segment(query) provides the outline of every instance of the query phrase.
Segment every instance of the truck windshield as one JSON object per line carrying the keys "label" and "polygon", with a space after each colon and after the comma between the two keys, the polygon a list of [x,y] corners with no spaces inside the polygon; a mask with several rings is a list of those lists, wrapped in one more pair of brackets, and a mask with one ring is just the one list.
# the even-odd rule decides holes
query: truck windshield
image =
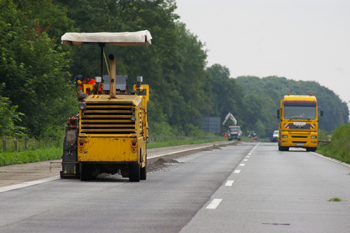
{"label": "truck windshield", "polygon": [[285,106],[284,109],[284,118],[287,119],[307,119],[311,120],[312,119],[316,119],[316,107],[314,106]]}
{"label": "truck windshield", "polygon": [[230,127],[229,130],[230,131],[232,132],[239,131],[240,128],[236,127]]}

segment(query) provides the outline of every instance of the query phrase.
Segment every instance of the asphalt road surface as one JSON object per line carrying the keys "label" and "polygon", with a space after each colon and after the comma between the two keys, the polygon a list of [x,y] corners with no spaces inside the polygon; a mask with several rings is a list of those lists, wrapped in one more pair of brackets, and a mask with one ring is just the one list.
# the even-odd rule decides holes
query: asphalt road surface
{"label": "asphalt road surface", "polygon": [[[124,178],[116,176],[109,176],[89,182],[81,182],[80,180],[60,179],[23,188],[0,192],[0,232],[209,232],[350,232],[350,167],[329,160],[301,149],[292,149],[288,152],[278,152],[276,143],[239,143],[241,144],[205,150],[172,160],[164,167],[148,174],[146,181],[133,183]],[[341,202],[329,202],[333,198],[340,198]]]}

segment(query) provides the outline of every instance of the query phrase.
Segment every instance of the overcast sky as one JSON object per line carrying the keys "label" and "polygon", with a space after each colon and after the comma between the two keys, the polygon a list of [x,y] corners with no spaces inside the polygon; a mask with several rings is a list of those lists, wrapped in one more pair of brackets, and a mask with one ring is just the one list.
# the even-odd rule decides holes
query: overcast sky
{"label": "overcast sky", "polygon": [[199,40],[207,44],[204,48],[208,50],[208,66],[218,63],[229,68],[232,77],[251,75],[262,77],[273,75],[295,80],[314,81],[332,90],[344,101],[349,105],[350,95],[350,0],[176,0],[177,8],[176,13],[181,17],[179,21],[185,23],[190,32],[198,36]]}

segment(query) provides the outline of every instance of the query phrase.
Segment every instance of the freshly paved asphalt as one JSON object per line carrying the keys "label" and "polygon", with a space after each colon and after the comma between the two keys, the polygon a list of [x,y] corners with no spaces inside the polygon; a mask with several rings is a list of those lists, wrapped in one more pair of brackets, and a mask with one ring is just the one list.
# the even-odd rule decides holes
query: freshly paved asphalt
{"label": "freshly paved asphalt", "polygon": [[[275,143],[260,143],[256,149],[241,162],[245,166],[238,166],[236,170],[240,170],[240,173],[233,173],[226,179],[234,181],[231,187],[223,185],[213,194],[211,199],[222,199],[219,206],[215,209],[206,209],[205,205],[181,232],[275,232],[345,232],[350,232],[350,167],[330,161],[312,153],[307,152],[303,149],[292,149],[288,152],[279,152]],[[328,200],[336,197],[342,199],[342,202],[332,202]]]}
{"label": "freshly paved asphalt", "polygon": [[[279,152],[275,143],[243,143],[236,146],[230,146],[200,152],[178,159],[179,163],[171,163],[167,168],[148,174],[147,180],[135,183],[128,182],[128,179],[115,177],[86,182],[75,180],[57,180],[24,188],[0,193],[0,232],[349,232],[350,226],[350,168],[302,150],[293,150],[289,152]],[[341,198],[344,202],[329,202],[328,200],[335,197]]]}

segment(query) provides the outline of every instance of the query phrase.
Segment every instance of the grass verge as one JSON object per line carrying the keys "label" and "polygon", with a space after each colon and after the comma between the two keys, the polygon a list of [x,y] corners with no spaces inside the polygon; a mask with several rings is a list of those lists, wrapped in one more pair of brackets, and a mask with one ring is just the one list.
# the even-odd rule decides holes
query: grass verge
{"label": "grass verge", "polygon": [[328,144],[322,145],[324,144],[319,144],[318,149],[317,147],[317,152],[325,156],[337,159],[337,160],[350,164],[350,124],[345,124],[336,129],[333,133],[331,140]]}
{"label": "grass verge", "polygon": [[[29,150],[18,152],[4,152],[0,153],[0,166],[4,166],[16,164],[24,164],[28,163],[44,161],[57,159],[61,159],[63,151],[62,147],[47,147],[49,148],[44,148],[33,150]],[[174,146],[180,145],[197,144],[228,140],[223,138],[215,138],[213,139],[206,139],[184,140],[174,140],[163,142],[154,142],[148,143],[147,148],[149,149],[154,148]]]}
{"label": "grass verge", "polygon": [[23,164],[27,163],[45,161],[49,160],[60,159],[62,155],[62,148],[60,147],[50,147],[48,148],[40,149],[23,151],[21,152],[6,152],[0,153],[0,166],[4,166],[16,164]]}

